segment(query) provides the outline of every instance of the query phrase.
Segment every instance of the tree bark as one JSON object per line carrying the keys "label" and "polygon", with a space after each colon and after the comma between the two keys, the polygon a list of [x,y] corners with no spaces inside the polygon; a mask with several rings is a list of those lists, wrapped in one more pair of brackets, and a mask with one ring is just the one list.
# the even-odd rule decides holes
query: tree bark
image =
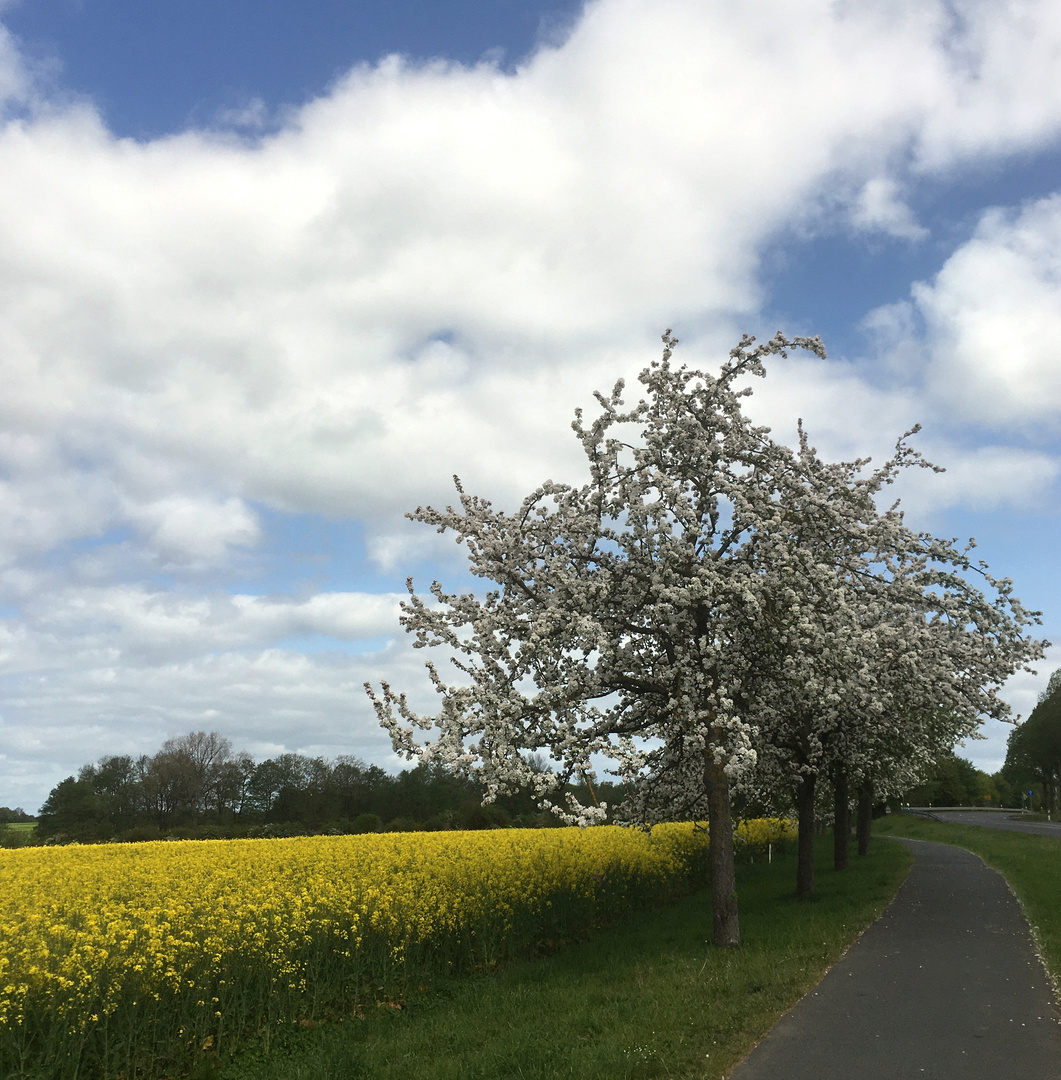
{"label": "tree bark", "polygon": [[848,776],[845,768],[839,765],[836,770],[834,782],[834,866],[835,870],[845,870],[849,868],[850,831],[851,827]]}
{"label": "tree bark", "polygon": [[740,945],[740,936],[736,888],[732,818],[728,779],[722,766],[715,764],[709,749],[705,766],[705,784],[708,800],[708,814],[710,835],[709,852],[713,921],[713,938],[715,946],[730,947]]}
{"label": "tree bark", "polygon": [[859,786],[857,816],[857,837],[858,855],[863,856],[869,855],[872,823],[872,815],[874,796],[874,789],[872,780],[864,779]]}
{"label": "tree bark", "polygon": [[798,853],[796,890],[797,898],[804,899],[810,898],[814,892],[815,803],[815,790],[816,778],[813,774],[802,777],[797,790],[798,824]]}

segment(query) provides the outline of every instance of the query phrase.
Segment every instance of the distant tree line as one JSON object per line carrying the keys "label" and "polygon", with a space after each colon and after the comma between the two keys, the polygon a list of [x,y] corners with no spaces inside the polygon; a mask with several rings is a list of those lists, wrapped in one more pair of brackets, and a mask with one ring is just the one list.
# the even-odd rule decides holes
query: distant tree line
{"label": "distant tree line", "polygon": [[1006,759],[1002,774],[1017,792],[1034,791],[1033,800],[1035,807],[1053,815],[1061,814],[1061,668],[1052,674],[1046,689],[1028,719],[1013,729],[1009,736]]}
{"label": "distant tree line", "polygon": [[[167,740],[155,755],[108,755],[53,787],[36,820],[22,808],[0,807],[0,844],[31,842],[30,833],[6,833],[7,826],[38,821],[32,842],[92,842],[179,837],[263,836],[326,832],[360,832],[553,826],[560,822],[540,810],[529,791],[502,796],[484,807],[482,786],[474,780],[438,764],[421,765],[394,775],[350,755],[329,760],[292,753],[257,762],[246,752],[234,752],[230,740],[217,733],[197,732]],[[1030,789],[1035,808],[1061,815],[1061,669],[1055,671],[1029,718],[1011,731],[1004,768],[992,776],[952,752],[941,757],[923,783],[904,794],[902,803],[927,806],[1022,805]],[[605,782],[571,788],[576,798],[618,806],[626,793],[621,785]],[[753,816],[761,809],[747,804],[740,811]],[[534,767],[546,768],[541,759],[533,760]]]}
{"label": "distant tree line", "polygon": [[940,758],[923,782],[905,794],[902,801],[908,805],[917,806],[990,806],[1009,805],[1010,791],[1001,776],[994,776],[975,767],[971,762],[950,752]]}
{"label": "distant tree line", "polygon": [[[330,760],[291,753],[257,762],[247,752],[234,752],[230,740],[217,733],[199,731],[168,740],[154,756],[108,755],[53,787],[39,814],[35,840],[42,842],[138,841],[164,837],[217,837],[486,828],[518,826],[544,827],[559,824],[556,818],[539,810],[529,792],[512,793],[484,806],[480,784],[439,764],[422,764],[394,775],[349,755]],[[623,794],[606,782],[593,791],[583,788],[577,795],[617,804]],[[546,768],[539,758],[534,766]]]}
{"label": "distant tree line", "polygon": [[1055,670],[1028,719],[1014,727],[1009,735],[1005,763],[1000,771],[992,775],[977,769],[969,761],[951,754],[941,757],[926,781],[905,794],[903,801],[912,805],[938,806],[993,805],[1014,808],[1026,807],[1061,817],[1061,669]]}

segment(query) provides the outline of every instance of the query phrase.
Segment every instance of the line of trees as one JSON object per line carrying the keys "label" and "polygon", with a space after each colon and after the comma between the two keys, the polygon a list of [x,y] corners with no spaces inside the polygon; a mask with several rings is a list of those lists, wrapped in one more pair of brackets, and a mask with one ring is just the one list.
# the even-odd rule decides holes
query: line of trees
{"label": "line of trees", "polygon": [[[561,825],[555,815],[541,812],[528,792],[516,792],[494,804],[483,806],[483,789],[476,781],[440,764],[422,764],[394,775],[349,755],[331,760],[291,753],[257,762],[246,752],[234,752],[230,740],[217,733],[199,731],[168,740],[154,756],[114,755],[85,766],[52,789],[38,816],[36,841],[54,843],[152,839],[165,836],[206,837],[288,835],[322,831],[357,832]],[[599,794],[614,799],[619,792],[607,783]]]}
{"label": "line of trees", "polygon": [[[548,827],[564,824],[555,814],[541,811],[529,789],[483,804],[484,790],[475,779],[438,763],[418,765],[394,776],[351,755],[330,760],[291,753],[256,763],[246,752],[232,752],[231,741],[216,732],[197,732],[169,740],[154,756],[108,755],[60,782],[49,795],[37,819],[21,808],[0,807],[0,832],[10,824],[37,824],[36,834],[12,833],[7,839],[22,846],[28,843],[135,841],[165,837],[214,837],[291,835],[325,831],[346,833],[510,827]],[[1027,738],[1050,717],[1054,740],[1061,743],[1061,670],[1050,683],[1058,691],[1052,712],[1038,709],[1028,723],[1014,729],[1005,768],[993,777],[952,752],[942,755],[920,783],[900,797],[903,803],[928,806],[999,805],[1019,807],[1029,783],[1043,791],[1042,808],[1047,809],[1057,797],[1057,756],[1048,768],[1028,767],[1023,756],[1041,741]],[[571,793],[577,798],[602,801],[616,809],[629,792],[606,780],[594,786],[575,786]],[[772,809],[740,797],[736,806],[743,817]],[[818,819],[830,822],[834,809],[819,802]],[[1043,785],[1042,776],[1053,776],[1054,788]]]}
{"label": "line of trees", "polygon": [[942,756],[921,783],[905,793],[901,802],[913,806],[945,807],[958,806],[1020,806],[1020,799],[1001,773],[992,775],[975,767],[972,762],[953,753],[949,753]]}
{"label": "line of trees", "polygon": [[[447,592],[435,581],[427,598],[416,594],[411,579],[401,621],[420,647],[434,647],[457,668],[453,682],[429,662],[428,675],[440,699],[436,714],[420,714],[387,683],[365,687],[396,750],[420,761],[442,761],[481,777],[489,798],[525,786],[581,824],[600,820],[603,809],[574,799],[565,786],[606,757],[631,793],[621,811],[631,821],[650,823],[676,816],[709,821],[714,942],[726,946],[740,943],[732,840],[735,799],[798,813],[797,896],[814,892],[814,836],[823,793],[832,795],[837,867],[847,866],[851,801],[857,797],[859,850],[867,850],[873,799],[906,792],[962,739],[974,737],[983,716],[1004,719],[1010,711],[997,692],[1013,672],[1042,656],[1045,644],[1027,635],[1040,616],[1023,608],[1008,579],[994,579],[968,546],[909,529],[897,505],[878,507],[887,486],[909,467],[935,469],[908,445],[916,427],[899,438],[892,458],[870,473],[865,460],[829,464],[820,458],[800,425],[797,447],[781,445],[742,411],[751,379],[765,375],[765,359],[799,346],[825,359],[820,339],[777,337],[758,346],[746,335],[717,374],[671,364],[676,338],[665,332],[663,357],[640,374],[645,397],[627,407],[621,380],[589,421],[578,410],[572,426],[585,454],[588,478],[580,488],[547,480],[509,514],[456,485],[460,506],[418,508],[411,516],[464,544],[471,573],[489,583],[484,594]],[[555,773],[531,774],[527,752],[544,750],[557,765]]]}
{"label": "line of trees", "polygon": [[1057,669],[1052,675],[1030,716],[1009,734],[1006,759],[1002,774],[1018,791],[1035,790],[1039,807],[1052,815],[1061,814],[1061,669]]}
{"label": "line of trees", "polygon": [[1034,709],[1026,720],[1014,726],[1008,738],[1006,760],[1001,770],[991,775],[978,769],[969,761],[953,753],[943,755],[928,772],[923,781],[902,796],[902,802],[912,805],[937,806],[974,806],[993,805],[1011,808],[1026,807],[1061,816],[1061,667],[1053,672]]}

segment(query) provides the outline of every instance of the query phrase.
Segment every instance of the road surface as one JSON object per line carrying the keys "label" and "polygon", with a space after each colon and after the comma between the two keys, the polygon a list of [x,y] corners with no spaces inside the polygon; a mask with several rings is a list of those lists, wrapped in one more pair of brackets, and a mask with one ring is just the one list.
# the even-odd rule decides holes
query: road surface
{"label": "road surface", "polygon": [[942,821],[966,825],[975,825],[1003,830],[1049,836],[1061,839],[1061,822],[1042,822],[1028,821],[1016,816],[1014,812],[978,810],[945,810],[941,809],[928,811],[936,818]]}
{"label": "road surface", "polygon": [[916,854],[913,868],[894,901],[809,995],[802,999],[731,1074],[731,1080],[1007,1080],[1058,1080],[1061,1076],[1061,1029],[1053,993],[1021,910],[1003,878],[972,853],[950,845],[904,840]]}

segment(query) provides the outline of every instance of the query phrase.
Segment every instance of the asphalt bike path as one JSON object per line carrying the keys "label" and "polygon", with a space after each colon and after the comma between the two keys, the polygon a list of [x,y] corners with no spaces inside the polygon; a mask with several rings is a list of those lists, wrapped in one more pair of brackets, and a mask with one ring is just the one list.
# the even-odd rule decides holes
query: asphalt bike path
{"label": "asphalt bike path", "polygon": [[942,844],[903,840],[916,855],[910,874],[889,907],[812,991],[787,1013],[730,1076],[734,1080],[1061,1080],[1061,1028],[1056,1000],[1022,911],[1003,877],[965,849]]}

